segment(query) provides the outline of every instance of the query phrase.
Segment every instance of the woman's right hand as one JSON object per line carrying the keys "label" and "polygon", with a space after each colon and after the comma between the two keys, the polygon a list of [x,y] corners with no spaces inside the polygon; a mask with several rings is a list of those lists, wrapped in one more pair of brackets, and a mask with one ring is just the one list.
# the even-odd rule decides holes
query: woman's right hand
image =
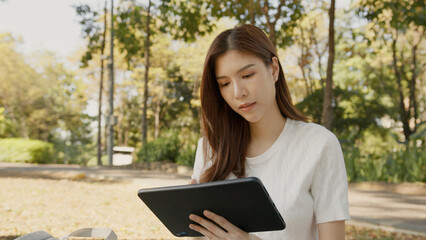
{"label": "woman's right hand", "polygon": [[210,240],[262,240],[255,235],[245,232],[234,225],[228,221],[224,218],[216,214],[206,210],[203,212],[204,216],[202,217],[192,214],[188,217],[194,222],[198,224],[191,223],[189,226],[191,229],[200,233],[205,236]]}
{"label": "woman's right hand", "polygon": [[191,179],[190,184],[197,184],[198,183],[196,179]]}

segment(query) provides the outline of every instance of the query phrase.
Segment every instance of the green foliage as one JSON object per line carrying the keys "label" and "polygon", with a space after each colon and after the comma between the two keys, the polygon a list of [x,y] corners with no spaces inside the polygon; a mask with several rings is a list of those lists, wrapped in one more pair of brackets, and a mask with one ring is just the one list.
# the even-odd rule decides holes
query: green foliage
{"label": "green foliage", "polygon": [[[335,102],[333,106],[334,118],[332,126],[333,131],[338,135],[344,134],[352,129],[357,129],[359,134],[370,127],[378,126],[376,119],[380,119],[385,113],[386,108],[374,98],[369,99],[366,92],[360,89],[351,89],[353,88],[343,89],[337,86],[334,90],[334,96]],[[323,93],[323,89],[318,89],[308,96],[301,102],[295,106],[314,121],[312,122],[320,123],[321,121]]]}
{"label": "green foliage", "polygon": [[162,161],[166,160],[177,163],[183,165],[192,166],[195,160],[196,146],[197,141],[193,136],[189,142],[185,142],[181,140],[183,136],[181,131],[172,130],[168,132],[162,136],[152,141],[148,141],[146,145],[142,147],[140,151],[137,154],[138,162],[147,162]]}
{"label": "green foliage", "polygon": [[185,41],[195,41],[198,34],[202,36],[212,31],[214,26],[208,13],[209,6],[205,0],[180,1],[181,0],[162,0],[159,10],[158,18],[162,23],[159,29],[161,32],[171,34],[176,39],[181,39]]}
{"label": "green foliage", "polygon": [[18,130],[17,128],[10,119],[6,118],[5,109],[4,107],[0,107],[0,138],[9,136],[10,137],[17,137],[16,132],[17,134]]}
{"label": "green foliage", "polygon": [[101,15],[97,12],[90,8],[90,6],[86,4],[81,4],[83,5],[78,5],[74,6],[77,14],[80,17],[79,22],[82,26],[82,37],[88,40],[87,49],[85,53],[81,58],[81,62],[83,67],[88,67],[89,61],[93,59],[93,55],[102,50],[102,41],[104,41],[102,35],[105,30],[101,23]]}
{"label": "green foliage", "polygon": [[0,161],[7,162],[33,163],[52,163],[54,159],[53,150],[53,144],[45,142],[38,140],[29,139],[9,138],[4,139],[0,139]]}
{"label": "green foliage", "polygon": [[[153,1],[150,10],[150,47],[152,44],[152,38],[161,33],[171,36],[176,40],[182,40],[191,42],[195,41],[197,35],[203,35],[212,31],[214,26],[208,18],[203,0],[191,1],[179,1],[164,0],[160,1]],[[148,10],[147,3],[142,4],[132,0],[122,0],[116,11],[114,18],[114,24],[115,38],[117,41],[117,46],[127,62],[129,69],[139,66],[146,52],[145,46],[147,36],[146,29]],[[152,55],[157,54],[153,50]],[[85,30],[85,25],[81,22]],[[86,15],[91,12],[85,12]]]}
{"label": "green foliage", "polygon": [[175,131],[171,131],[166,135],[149,142],[144,146],[142,148],[138,153],[138,157],[139,161],[146,162],[160,161],[167,160],[174,162],[176,162],[177,158],[179,154],[179,149],[180,147],[178,135],[179,133]]}
{"label": "green foliage", "polygon": [[224,1],[214,0],[212,1],[208,1],[208,9],[211,9],[211,15],[217,18],[227,17],[234,18],[240,23],[250,23],[259,27],[268,33],[273,43],[280,47],[289,46],[293,40],[292,34],[294,29],[297,25],[297,21],[303,17],[304,13],[304,9],[301,1],[262,1],[256,0],[248,1],[234,0]]}
{"label": "green foliage", "polygon": [[425,17],[425,4],[423,0],[402,1],[372,0],[363,0],[360,2],[361,6],[359,10],[359,14],[365,17],[370,20],[378,19],[382,20],[381,24],[385,25],[386,21],[381,17],[387,16],[391,16],[390,24],[397,29],[402,29],[407,27],[412,23],[418,26],[425,26],[426,22]]}
{"label": "green foliage", "polygon": [[[24,138],[37,139],[47,142],[53,143],[55,153],[55,161],[63,162],[82,163],[86,162],[87,155],[92,154],[91,123],[95,120],[83,113],[87,105],[86,84],[78,78],[59,61],[54,54],[47,52],[40,52],[29,58],[15,50],[18,43],[10,34],[0,34],[0,83],[0,138],[14,138],[19,137]],[[70,145],[65,149],[65,142]]]}
{"label": "green foliage", "polygon": [[[87,163],[86,164],[87,167],[98,166],[97,160],[97,156],[93,155],[91,155],[91,157]],[[108,156],[106,155],[102,155],[101,158],[102,166],[108,166],[109,164]]]}
{"label": "green foliage", "polygon": [[61,137],[57,131],[56,136],[51,140],[54,145],[56,158],[56,162],[61,163],[76,164],[83,165],[87,165],[88,161],[95,155],[95,143],[92,138],[91,132],[91,128],[90,124],[94,121],[94,117],[91,117],[85,114],[81,114],[60,123],[65,126],[56,130],[61,133],[65,135]]}
{"label": "green foliage", "polygon": [[414,181],[426,182],[426,152],[423,151],[425,145],[424,141],[425,135],[423,131],[423,136],[418,136],[411,138],[408,144],[402,144],[390,139],[383,138],[371,135],[358,140],[358,142],[346,142],[342,143],[348,177],[348,181],[352,182],[371,181],[381,181],[394,183],[407,182],[416,182]]}
{"label": "green foliage", "polygon": [[[147,12],[144,6],[139,5],[134,1],[130,1],[124,0],[118,7],[114,19],[114,30],[115,38],[117,39],[120,52],[124,53],[127,62],[128,68],[132,68],[135,63],[141,60],[145,53],[145,41],[146,37],[145,28],[146,30]],[[151,29],[151,38],[155,33],[155,29],[153,32]],[[149,28],[153,29],[153,25]],[[151,25],[153,24],[151,20]]]}
{"label": "green foliage", "polygon": [[424,90],[418,87],[424,85],[424,76],[425,72],[423,67],[425,63],[424,58],[421,57],[424,50],[425,16],[425,2],[420,0],[404,1],[370,0],[361,0],[356,13],[370,22],[366,26],[366,31],[365,38],[370,48],[369,50],[378,62],[385,67],[376,67],[376,69],[385,68],[391,70],[393,74],[385,77],[393,82],[394,88],[392,99],[397,102],[398,112],[398,119],[402,124],[405,141],[409,141],[410,136],[416,132],[416,123],[426,120],[419,114],[424,108]]}
{"label": "green foliage", "polygon": [[180,165],[193,166],[195,160],[196,150],[196,145],[194,144],[189,144],[188,146],[183,148],[177,158],[176,163]]}

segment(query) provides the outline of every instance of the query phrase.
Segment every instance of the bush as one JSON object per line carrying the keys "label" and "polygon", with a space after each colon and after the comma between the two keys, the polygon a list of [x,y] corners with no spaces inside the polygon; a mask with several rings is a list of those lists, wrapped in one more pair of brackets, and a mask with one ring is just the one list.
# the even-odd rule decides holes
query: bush
{"label": "bush", "polygon": [[[169,131],[162,136],[152,141],[146,143],[137,154],[137,161],[142,162],[147,162],[162,161],[167,160],[181,165],[192,166],[194,162],[195,158],[197,139],[198,136],[192,136],[188,137],[188,135],[182,132],[174,131]],[[185,136],[186,140],[182,140],[184,134]]]}
{"label": "bush", "polygon": [[178,137],[176,132],[173,132],[161,137],[160,137],[153,141],[147,142],[140,150],[137,155],[139,161],[146,162],[150,162],[168,160],[172,162],[176,162],[179,152],[180,145]]}
{"label": "bush", "polygon": [[53,144],[55,151],[55,159],[57,163],[73,164],[77,164],[83,166],[87,166],[92,158],[95,158],[95,163],[97,162],[96,157],[96,142],[89,142],[89,143],[76,140],[72,141],[64,139],[55,138],[53,140]]}
{"label": "bush", "polygon": [[350,144],[342,144],[345,160],[348,178],[348,182],[377,181],[381,181],[394,183],[407,182],[426,182],[426,151],[424,151],[424,145],[421,138],[413,137],[407,144],[398,144],[401,146],[389,148],[385,153],[370,153],[363,151],[363,149],[357,146]]}
{"label": "bush", "polygon": [[[92,156],[86,164],[87,167],[98,166],[97,159],[97,155],[95,154],[96,155],[92,155]],[[108,166],[109,164],[109,162],[108,155],[102,155],[101,158],[102,166]]]}
{"label": "bush", "polygon": [[194,163],[195,159],[196,152],[197,142],[196,142],[192,144],[188,144],[188,146],[182,148],[182,149],[177,159],[176,163],[180,165],[183,165],[192,167]]}
{"label": "bush", "polygon": [[0,161],[7,162],[35,163],[52,163],[54,159],[53,148],[53,144],[49,143],[38,140],[27,139],[9,138],[4,139],[0,139]]}

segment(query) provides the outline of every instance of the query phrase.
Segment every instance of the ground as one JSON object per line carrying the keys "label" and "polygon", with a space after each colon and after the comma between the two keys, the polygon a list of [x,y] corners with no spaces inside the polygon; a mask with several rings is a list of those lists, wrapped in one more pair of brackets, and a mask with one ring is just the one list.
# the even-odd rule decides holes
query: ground
{"label": "ground", "polygon": [[[0,239],[13,239],[21,235],[34,231],[43,230],[58,238],[77,229],[87,227],[108,227],[113,229],[120,239],[175,239],[162,224],[142,202],[137,196],[138,189],[146,187],[152,187],[133,182],[96,181],[84,179],[48,179],[28,177],[11,177],[2,176],[0,180]],[[347,239],[423,239],[425,238],[357,227],[346,226]]]}

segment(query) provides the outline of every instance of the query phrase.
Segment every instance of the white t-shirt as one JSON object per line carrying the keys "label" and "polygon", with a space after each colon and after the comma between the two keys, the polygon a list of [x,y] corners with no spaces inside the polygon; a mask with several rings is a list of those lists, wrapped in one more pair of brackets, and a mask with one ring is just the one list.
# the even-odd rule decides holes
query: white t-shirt
{"label": "white t-shirt", "polygon": [[[288,119],[280,135],[273,145],[265,152],[259,156],[251,158],[246,158],[246,177],[254,176],[260,178],[286,223],[286,229],[280,231],[254,233],[261,238],[271,240],[294,239],[307,240],[318,239],[317,224],[326,222],[350,219],[348,207],[347,176],[343,156],[340,145],[335,135],[320,125]],[[204,167],[203,142],[201,138],[198,144],[192,179],[199,181],[204,170],[211,166],[211,160]],[[228,178],[232,180],[236,176],[231,174]]]}

